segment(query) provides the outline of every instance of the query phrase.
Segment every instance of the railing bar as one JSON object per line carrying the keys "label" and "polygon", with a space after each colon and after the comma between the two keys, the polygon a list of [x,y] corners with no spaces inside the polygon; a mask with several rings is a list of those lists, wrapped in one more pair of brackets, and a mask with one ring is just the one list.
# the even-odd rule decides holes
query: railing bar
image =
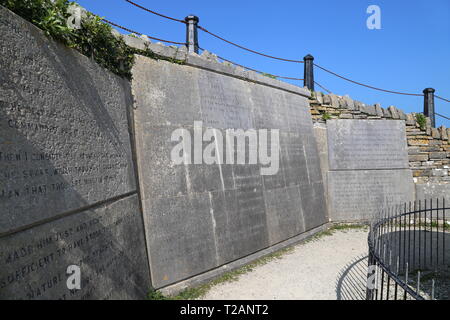
{"label": "railing bar", "polygon": [[[421,277],[419,272],[422,272],[424,267],[432,267],[434,263],[433,253],[436,257],[436,273],[440,260],[439,256],[441,252],[439,223],[442,215],[442,263],[445,264],[445,257],[446,215],[445,197],[441,206],[438,198],[435,205],[433,199],[423,199],[424,204],[422,207],[422,200],[406,203],[391,207],[384,211],[380,210],[375,222],[371,223],[371,231],[369,238],[370,265],[376,265],[378,271],[375,278],[378,286],[368,295],[369,299],[378,298],[388,300],[399,298],[398,286],[404,290],[404,298],[420,300],[424,299],[421,293]],[[394,257],[392,247],[398,247],[403,256],[403,264],[408,269],[408,261],[412,266],[412,270],[418,270],[417,284],[414,288],[409,286],[408,281],[409,269],[405,273],[406,284],[400,276],[397,265],[397,271],[392,270]],[[433,232],[437,232],[435,245],[434,243]],[[394,233],[398,230],[400,237],[394,237]],[[394,281],[394,286],[391,291],[391,279]],[[416,238],[416,232],[420,234],[417,242]],[[416,249],[418,249],[418,259],[416,259]],[[430,258],[426,249],[430,250]],[[420,262],[416,269],[416,261]],[[414,233],[411,240],[411,230]],[[426,235],[430,231],[430,238]],[[403,231],[403,240],[400,236]],[[435,222],[437,227],[432,227]],[[398,239],[398,245],[394,239]],[[427,226],[430,220],[430,227]],[[408,231],[408,238],[405,237]],[[436,210],[436,215],[432,212]],[[396,290],[394,294],[392,290]]]}
{"label": "railing bar", "polygon": [[[406,235],[407,219],[406,214],[404,216],[404,222],[403,239],[403,265],[405,265],[406,259]],[[404,204],[404,213],[405,213],[407,212],[406,201]]]}
{"label": "railing bar", "polygon": [[[400,256],[401,252],[401,245],[402,229],[402,223],[401,214],[398,223],[399,221],[399,231],[398,236],[399,240],[398,247],[398,253]],[[404,261],[402,261],[403,267],[404,265]]]}
{"label": "railing bar", "polygon": [[395,300],[399,299],[397,298],[398,284],[399,283],[395,282],[395,296],[394,300]]}
{"label": "railing bar", "polygon": [[419,252],[419,270],[421,267],[421,245],[422,247],[421,238],[421,227],[422,229],[421,222],[421,200],[419,200],[419,232],[419,246],[418,244]]}
{"label": "railing bar", "polygon": [[[382,271],[382,275],[384,275],[384,271],[392,277],[395,278],[395,276],[379,258],[380,257],[374,256],[376,262],[379,266],[379,267]],[[407,285],[405,285],[402,281],[398,281],[397,283],[412,296],[416,299],[418,300],[422,300],[424,299],[420,295],[416,295],[412,289]],[[370,244],[369,247],[369,251],[373,253],[373,249],[374,249],[372,244]],[[381,283],[383,286],[383,281]]]}
{"label": "railing bar", "polygon": [[387,289],[386,296],[386,300],[389,300],[390,284],[390,279],[391,279],[389,275],[387,275],[387,286],[386,284]]}
{"label": "railing bar", "polygon": [[430,215],[430,267],[432,267],[433,263],[433,243],[432,239],[433,227],[432,228],[433,220],[433,214],[432,210],[433,206],[433,200],[431,197],[430,202],[430,210],[431,208]]}
{"label": "railing bar", "polygon": [[442,264],[445,265],[445,227],[447,226],[447,222],[445,220],[445,198],[446,197],[442,198],[442,206],[443,210],[442,215],[442,222],[443,220],[442,227]]}
{"label": "railing bar", "polygon": [[427,228],[427,199],[425,199],[425,203],[424,214],[425,216],[424,221],[425,219],[424,228],[424,264],[424,268],[428,267],[427,266],[427,238],[426,234]]}
{"label": "railing bar", "polygon": [[[411,253],[411,223],[410,216],[408,216],[408,260],[406,261],[410,261]],[[411,200],[409,203],[409,211],[410,213],[412,208],[411,204]]]}
{"label": "railing bar", "polygon": [[413,241],[413,267],[415,267],[416,261],[416,227],[416,199],[414,202],[414,228]]}
{"label": "railing bar", "polygon": [[[436,225],[436,268],[438,267],[439,263],[439,228],[439,212],[438,210]],[[436,202],[438,209],[439,207],[439,198],[437,198],[437,204]]]}

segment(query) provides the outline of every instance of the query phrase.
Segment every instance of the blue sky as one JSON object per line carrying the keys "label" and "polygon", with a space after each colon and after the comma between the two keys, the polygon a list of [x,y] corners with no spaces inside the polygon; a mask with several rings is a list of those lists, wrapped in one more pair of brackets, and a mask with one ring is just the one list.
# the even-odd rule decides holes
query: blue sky
{"label": "blue sky", "polygon": [[[315,57],[315,63],[351,79],[377,87],[403,92],[420,93],[427,87],[435,87],[437,95],[450,99],[450,1],[446,0],[347,0],[343,1],[327,0],[304,1],[300,0],[270,1],[242,0],[212,1],[201,0],[183,1],[178,0],[164,1],[133,0],[141,5],[170,16],[181,19],[190,13],[199,16],[201,25],[212,32],[232,41],[255,50],[279,57],[302,60],[308,52]],[[85,8],[112,21],[145,34],[168,40],[185,42],[185,25],[165,19],[140,10],[123,0],[76,0]],[[368,104],[379,103],[384,107],[394,105],[408,112],[423,112],[423,98],[383,93],[352,84],[316,69],[314,79],[336,94],[348,94],[353,98]],[[199,31],[199,43],[201,47],[235,62],[272,74],[303,78],[303,65],[279,61],[261,57],[234,47]],[[378,5],[381,9],[381,30],[369,30],[366,26],[367,15],[366,10],[369,5]],[[436,112],[450,117],[450,104],[436,99]],[[450,121],[437,117],[437,125],[450,126]]]}

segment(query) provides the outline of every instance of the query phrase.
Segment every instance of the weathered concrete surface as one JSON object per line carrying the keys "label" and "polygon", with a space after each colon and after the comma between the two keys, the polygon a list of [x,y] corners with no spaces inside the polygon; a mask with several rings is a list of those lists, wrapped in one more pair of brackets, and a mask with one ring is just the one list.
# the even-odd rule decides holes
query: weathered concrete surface
{"label": "weathered concrete surface", "polygon": [[226,272],[230,272],[248,264],[258,259],[288,247],[295,245],[316,234],[326,230],[331,226],[328,222],[320,226],[283,241],[264,249],[251,254],[243,258],[239,259],[198,275],[165,287],[160,290],[165,296],[172,296],[177,294],[187,288],[194,287],[205,283],[217,277]]}
{"label": "weathered concrete surface", "polygon": [[[322,174],[322,179],[324,184],[324,188],[327,193],[328,187],[328,178],[329,164],[328,147],[327,128],[326,124],[320,123],[315,123],[313,129],[314,127],[314,133],[317,146],[319,155],[320,163]],[[327,195],[325,199],[327,202],[327,206],[329,201],[328,196]],[[327,212],[330,212],[329,206]]]}
{"label": "weathered concrete surface", "polygon": [[443,199],[445,199],[446,208],[450,207],[450,184],[425,183],[423,184],[416,184],[416,200],[422,200],[420,201],[433,199],[435,204],[436,199],[439,199],[439,203],[443,204],[442,203]]}
{"label": "weathered concrete surface", "polygon": [[400,169],[409,168],[408,164],[407,147],[405,125],[404,121],[355,120],[335,119],[327,121],[328,133],[328,142],[330,170],[373,169]]}
{"label": "weathered concrete surface", "polygon": [[330,216],[332,221],[348,221],[369,220],[377,213],[383,209],[408,202],[414,201],[414,185],[411,170],[407,169],[401,170],[363,170],[341,171],[330,171],[328,175],[328,196],[330,208]]}
{"label": "weathered concrete surface", "polygon": [[[183,66],[138,56],[133,71],[133,92],[135,96],[135,110],[134,115],[136,134],[137,156],[153,284],[159,288],[193,276],[268,247],[326,222],[326,210],[321,172],[307,100],[300,95],[190,66]],[[246,164],[208,164],[202,163],[177,165],[172,162],[171,150],[179,141],[171,141],[171,136],[175,129],[183,128],[194,138],[194,121],[202,121],[201,134],[205,132],[206,127],[215,128],[224,137],[227,129],[279,129],[280,151],[280,167],[275,175],[261,175],[262,164],[249,164],[246,154]],[[226,145],[223,154],[235,154],[235,150],[229,150]],[[203,142],[203,151],[208,143]]]}
{"label": "weathered concrete surface", "polygon": [[129,83],[105,70],[86,57],[47,38],[42,31],[0,6],[0,116],[0,213],[0,234],[9,232],[37,222],[136,190],[128,127],[127,113],[132,103]]}
{"label": "weathered concrete surface", "polygon": [[[11,235],[1,238],[0,255],[0,299],[145,299],[150,287],[148,264],[146,260],[145,243],[141,216],[138,204],[138,197],[134,195],[97,208],[85,211]],[[66,282],[69,276],[66,272],[68,265],[76,265],[80,267],[81,275],[81,290],[70,291],[67,287]]]}
{"label": "weathered concrete surface", "polygon": [[368,220],[377,212],[385,208],[414,200],[415,190],[411,170],[409,170],[405,126],[404,121],[352,120],[327,120],[327,134],[329,169],[327,182],[328,186],[328,203],[330,210],[330,221],[349,221]]}

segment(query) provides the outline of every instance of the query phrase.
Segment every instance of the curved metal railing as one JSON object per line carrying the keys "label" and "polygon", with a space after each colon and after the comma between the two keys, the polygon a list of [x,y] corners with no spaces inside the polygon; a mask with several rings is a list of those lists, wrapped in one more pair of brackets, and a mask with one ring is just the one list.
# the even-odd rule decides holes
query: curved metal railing
{"label": "curved metal railing", "polygon": [[366,299],[373,300],[395,300],[402,299],[407,300],[450,299],[450,251],[450,233],[449,212],[450,208],[446,207],[445,198],[412,202],[383,210],[372,220],[368,240],[369,249],[368,262],[368,277],[366,295]]}

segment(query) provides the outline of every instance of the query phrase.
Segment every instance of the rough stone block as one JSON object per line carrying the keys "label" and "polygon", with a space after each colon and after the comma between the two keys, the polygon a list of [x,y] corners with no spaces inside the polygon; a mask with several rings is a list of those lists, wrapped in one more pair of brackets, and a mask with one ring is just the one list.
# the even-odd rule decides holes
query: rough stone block
{"label": "rough stone block", "polygon": [[431,152],[429,156],[430,160],[434,160],[445,159],[447,158],[447,153],[445,152]]}
{"label": "rough stone block", "polygon": [[400,119],[399,112],[398,114],[398,109],[394,106],[389,106],[388,109],[390,113],[392,118],[395,119]]}
{"label": "rough stone block", "polygon": [[409,161],[427,161],[429,158],[428,154],[418,154],[414,155],[409,155]]}
{"label": "rough stone block", "polygon": [[326,105],[331,105],[332,101],[330,95],[324,95],[323,98],[323,104]]}
{"label": "rough stone block", "polygon": [[334,95],[335,94],[330,94],[329,96],[331,100],[331,107],[335,108],[339,108],[340,106],[339,100],[338,96]]}
{"label": "rough stone block", "polygon": [[400,120],[407,120],[407,116],[406,115],[401,109],[397,109],[397,110],[399,117]]}
{"label": "rough stone block", "polygon": [[375,109],[376,115],[380,117],[383,117],[384,113],[382,108],[380,104],[376,104],[374,105]]}
{"label": "rough stone block", "polygon": [[130,35],[124,35],[122,39],[126,42],[124,43],[130,47],[140,50],[144,50],[147,48],[147,44],[145,40],[136,36]]}
{"label": "rough stone block", "polygon": [[439,139],[441,138],[440,131],[439,132],[438,128],[431,128],[431,134],[434,139]]}

